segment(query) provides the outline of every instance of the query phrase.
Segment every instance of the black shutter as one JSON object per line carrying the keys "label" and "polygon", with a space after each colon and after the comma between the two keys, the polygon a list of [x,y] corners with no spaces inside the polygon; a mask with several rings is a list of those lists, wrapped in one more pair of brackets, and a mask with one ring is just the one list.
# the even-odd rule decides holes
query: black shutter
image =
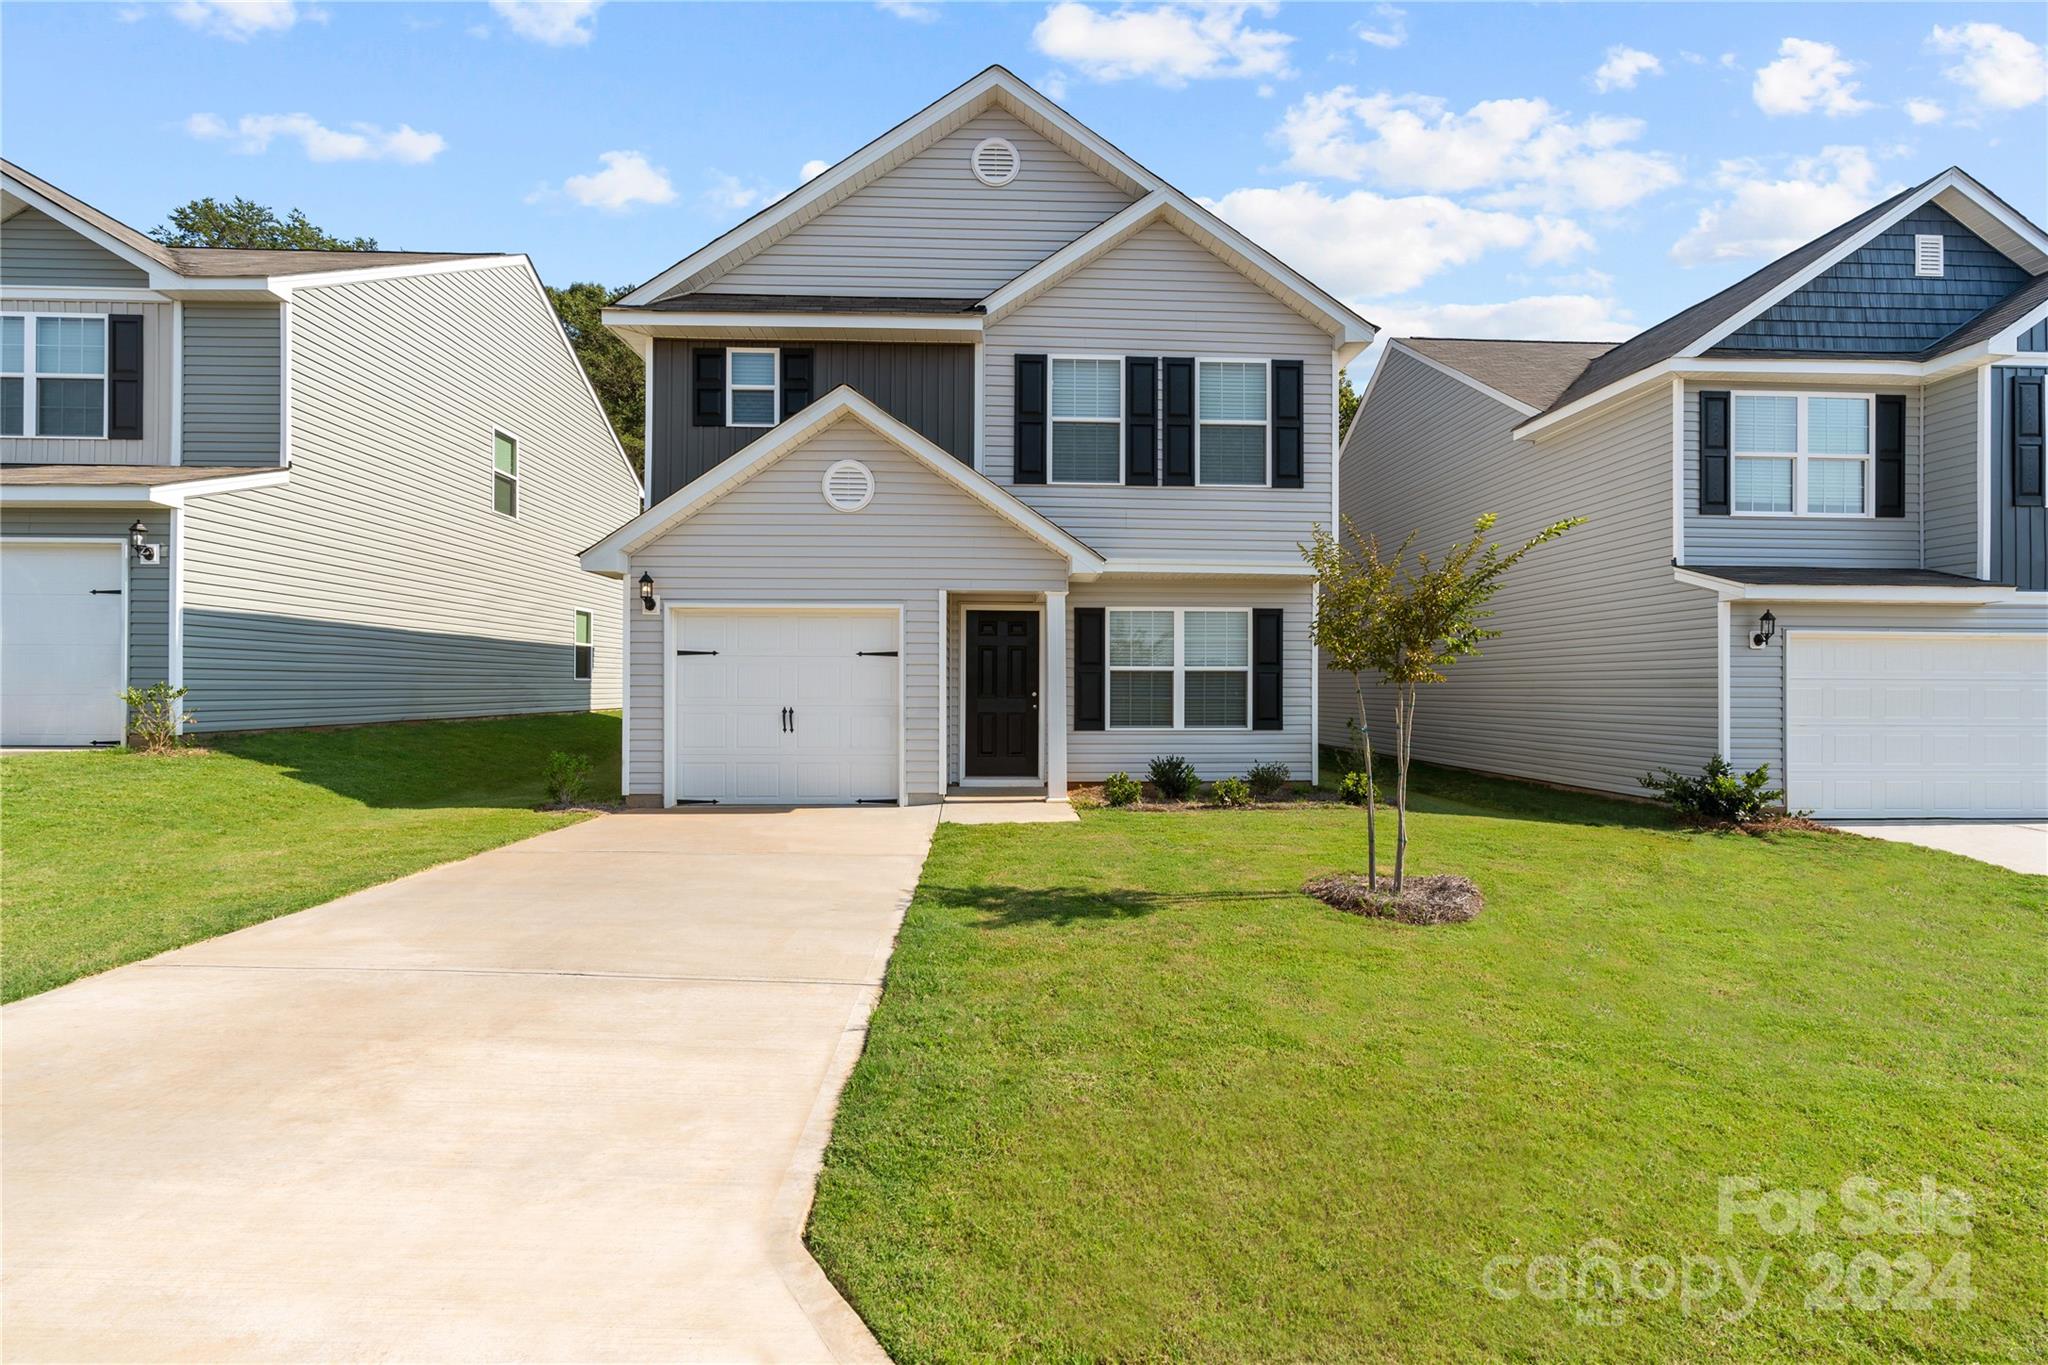
{"label": "black shutter", "polygon": [[2044,506],[2044,378],[2015,375],[2011,380],[2010,417],[2013,505],[2031,507]]}
{"label": "black shutter", "polygon": [[1153,357],[1126,357],[1126,483],[1130,485],[1152,485],[1157,483],[1158,407],[1158,360]]}
{"label": "black shutter", "polygon": [[144,435],[144,318],[139,315],[110,315],[107,320],[108,332],[107,373],[109,418],[107,438],[120,440],[141,440]]}
{"label": "black shutter", "polygon": [[1191,486],[1195,483],[1194,450],[1195,390],[1194,363],[1193,358],[1168,358],[1163,361],[1164,373],[1163,425],[1164,447],[1162,483],[1171,486]]}
{"label": "black shutter", "polygon": [[1256,731],[1275,731],[1284,729],[1282,694],[1283,628],[1283,610],[1275,608],[1255,608],[1252,613],[1252,728]]}
{"label": "black shutter", "polygon": [[725,426],[725,351],[721,348],[697,348],[692,350],[693,380],[693,425],[714,427]]}
{"label": "black shutter", "polygon": [[1105,729],[1106,654],[1105,631],[1105,610],[1101,608],[1074,608],[1074,730],[1079,731],[1101,731]]}
{"label": "black shutter", "polygon": [[1017,354],[1015,360],[1013,484],[1045,484],[1046,478],[1047,358],[1043,355]]}
{"label": "black shutter", "polygon": [[1876,400],[1874,455],[1875,493],[1875,516],[1882,518],[1902,518],[1905,514],[1905,398],[1900,395],[1879,395]]}
{"label": "black shutter", "polygon": [[1298,360],[1275,360],[1272,365],[1274,390],[1273,399],[1273,448],[1272,485],[1277,488],[1298,489],[1304,487],[1303,412],[1303,362]]}
{"label": "black shutter", "polygon": [[813,396],[813,350],[806,348],[784,349],[781,353],[781,400],[780,417],[785,420],[809,404]]}
{"label": "black shutter", "polygon": [[1731,395],[1725,391],[1710,391],[1699,394],[1699,513],[1709,515],[1728,515],[1730,511],[1731,466],[1730,449],[1730,415]]}

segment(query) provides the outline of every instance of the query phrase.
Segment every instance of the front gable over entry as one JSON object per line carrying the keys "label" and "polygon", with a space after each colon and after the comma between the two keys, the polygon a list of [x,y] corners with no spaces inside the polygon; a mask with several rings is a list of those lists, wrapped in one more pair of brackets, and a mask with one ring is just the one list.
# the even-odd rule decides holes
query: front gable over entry
{"label": "front gable over entry", "polygon": [[81,288],[143,288],[149,285],[148,273],[31,206],[22,206],[0,224],[0,283],[12,286],[39,286]]}

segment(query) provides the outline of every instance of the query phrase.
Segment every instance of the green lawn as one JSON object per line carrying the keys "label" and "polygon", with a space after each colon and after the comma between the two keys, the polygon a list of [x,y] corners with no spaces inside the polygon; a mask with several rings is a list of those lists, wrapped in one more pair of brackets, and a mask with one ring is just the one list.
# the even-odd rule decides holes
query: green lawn
{"label": "green lawn", "polygon": [[[940,827],[861,1060],[842,1101],[808,1236],[821,1262],[897,1359],[1470,1359],[2042,1358],[2048,1354],[2048,883],[1912,847],[1834,835],[1741,836],[1682,833],[1645,808],[1427,772],[1413,825],[1418,869],[1471,874],[1490,900],[1475,924],[1421,929],[1341,916],[1295,893],[1307,874],[1361,862],[1363,816],[1341,807],[1242,813],[1087,813],[1079,825]],[[1839,1186],[1859,1174],[1901,1188],[1928,1176],[1976,1201],[1967,1233],[1844,1232]],[[1813,1233],[1716,1226],[1721,1176],[1828,1191]],[[1936,1271],[1966,1252],[1974,1301],[1911,1307],[1911,1273],[1877,1263],[1920,1253]],[[1693,1261],[1691,1302],[1662,1289],[1690,1258],[1716,1257],[1723,1290]],[[1828,1293],[1827,1254],[1860,1265],[1854,1287]],[[1728,1260],[1753,1282],[1769,1256],[1753,1309],[1742,1315]],[[1621,1264],[1622,1296],[1599,1298],[1601,1250]]]}
{"label": "green lawn", "polygon": [[575,821],[579,815],[535,811],[543,762],[552,749],[587,753],[596,761],[595,793],[618,792],[617,714],[595,713],[206,737],[209,752],[152,757],[118,750],[27,754],[0,757],[0,988],[12,999]]}

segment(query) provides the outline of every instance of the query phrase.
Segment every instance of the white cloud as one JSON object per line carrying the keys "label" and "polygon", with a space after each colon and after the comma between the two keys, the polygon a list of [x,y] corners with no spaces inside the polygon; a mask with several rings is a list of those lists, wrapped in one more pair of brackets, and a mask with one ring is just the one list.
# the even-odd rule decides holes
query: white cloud
{"label": "white cloud", "polygon": [[711,175],[711,183],[701,196],[702,205],[717,216],[751,212],[781,197],[786,191],[757,183],[748,183],[733,175],[714,171]]}
{"label": "white cloud", "polygon": [[666,204],[678,197],[666,170],[652,165],[641,151],[613,150],[600,153],[601,170],[567,177],[558,191],[542,187],[526,197],[528,203],[537,203],[561,194],[581,205],[610,213],[623,213],[640,204]]}
{"label": "white cloud", "polygon": [[1595,89],[1603,93],[1619,89],[1634,89],[1642,76],[1664,74],[1661,60],[1653,54],[1621,45],[1613,45],[1606,50],[1603,62],[1595,71],[1592,80]]}
{"label": "white cloud", "polygon": [[1406,43],[1408,36],[1404,11],[1390,4],[1380,4],[1374,10],[1378,26],[1363,22],[1354,26],[1352,31],[1358,39],[1373,46],[1385,49],[1399,48]]}
{"label": "white cloud", "polygon": [[1061,0],[1050,7],[1032,33],[1036,49],[1099,82],[1143,77],[1168,87],[1184,86],[1191,79],[1283,77],[1290,74],[1286,52],[1294,37],[1276,30],[1255,28],[1245,22],[1252,5],[1163,5],[1148,8],[1128,6],[1105,12],[1074,0]]}
{"label": "white cloud", "polygon": [[326,22],[326,11],[310,6],[300,6],[292,0],[180,0],[169,8],[173,17],[191,27],[236,41],[246,41],[255,35],[286,32],[302,19],[311,22]]}
{"label": "white cloud", "polygon": [[1385,197],[1362,189],[1333,197],[1305,182],[1280,188],[1240,188],[1205,204],[1222,217],[1327,288],[1348,297],[1391,295],[1411,290],[1446,269],[1469,264],[1493,251],[1516,250],[1538,263],[1559,262],[1593,245],[1584,231],[1571,221],[1467,207],[1438,196]]}
{"label": "white cloud", "polygon": [[521,37],[550,46],[579,46],[588,44],[594,36],[594,20],[603,0],[491,0],[491,7],[513,33]]}
{"label": "white cloud", "polygon": [[916,23],[929,23],[939,19],[939,10],[934,4],[921,3],[917,0],[876,0],[876,8],[895,17]]}
{"label": "white cloud", "polygon": [[1700,212],[1694,227],[1674,244],[1670,253],[1673,260],[1686,267],[1715,262],[1776,257],[1844,222],[1893,191],[1881,185],[1876,165],[1866,148],[1858,146],[1830,146],[1813,156],[1798,158],[1776,173],[1751,160],[1723,161],[1713,180],[1725,197]]}
{"label": "white cloud", "polygon": [[204,140],[232,140],[234,152],[253,155],[263,153],[279,138],[297,140],[308,158],[316,162],[389,160],[407,164],[422,164],[433,160],[447,145],[438,133],[421,132],[404,123],[390,130],[364,122],[351,123],[345,130],[330,129],[305,113],[244,115],[232,125],[210,113],[195,113],[184,122],[188,135]]}
{"label": "white cloud", "polygon": [[1940,123],[1946,118],[1946,110],[1942,104],[1932,99],[1916,98],[1907,100],[1904,107],[1910,119],[1915,125],[1924,125]]}
{"label": "white cloud", "polygon": [[1973,22],[1950,28],[1935,26],[1926,41],[1932,50],[1960,58],[1956,64],[1945,68],[1943,75],[1969,92],[1976,103],[1990,109],[2007,110],[2023,108],[2048,98],[2048,52],[2021,34],[1991,23]]}
{"label": "white cloud", "polygon": [[1641,120],[1596,115],[1577,123],[1541,99],[1486,100],[1459,114],[1439,99],[1419,95],[1359,94],[1349,85],[1306,97],[1287,111],[1278,133],[1291,167],[1311,174],[1439,193],[1487,190],[1491,206],[1537,206],[1556,212],[1617,210],[1679,182],[1679,169],[1669,156],[1623,147],[1643,134]]}
{"label": "white cloud", "polygon": [[1360,310],[1388,336],[1430,336],[1502,339],[1605,341],[1626,339],[1638,330],[1629,313],[1608,296],[1579,293],[1530,296],[1501,302],[1478,304],[1396,301],[1360,304]]}
{"label": "white cloud", "polygon": [[1753,86],[1754,103],[1766,114],[1776,116],[1803,114],[1818,111],[1832,117],[1855,114],[1872,106],[1858,96],[1859,83],[1851,78],[1859,65],[1843,57],[1834,45],[1788,36],[1779,44],[1779,59],[1757,70]]}
{"label": "white cloud", "polygon": [[832,163],[822,159],[813,159],[804,162],[800,170],[800,182],[807,182],[828,169]]}

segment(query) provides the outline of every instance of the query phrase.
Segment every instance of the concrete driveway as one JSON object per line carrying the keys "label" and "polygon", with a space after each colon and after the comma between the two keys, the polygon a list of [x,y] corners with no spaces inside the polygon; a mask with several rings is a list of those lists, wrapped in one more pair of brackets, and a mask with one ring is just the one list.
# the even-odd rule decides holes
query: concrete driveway
{"label": "concrete driveway", "polygon": [[5,1347],[9,1360],[826,1360],[882,1357],[797,1240],[837,1092],[852,1061],[939,810],[926,808],[606,816],[65,987],[4,1010]]}
{"label": "concrete driveway", "polygon": [[1835,828],[1874,838],[1910,843],[1953,853],[2023,873],[2048,876],[2048,821],[1950,821],[1922,822],[1878,821],[1840,821],[1832,823]]}

